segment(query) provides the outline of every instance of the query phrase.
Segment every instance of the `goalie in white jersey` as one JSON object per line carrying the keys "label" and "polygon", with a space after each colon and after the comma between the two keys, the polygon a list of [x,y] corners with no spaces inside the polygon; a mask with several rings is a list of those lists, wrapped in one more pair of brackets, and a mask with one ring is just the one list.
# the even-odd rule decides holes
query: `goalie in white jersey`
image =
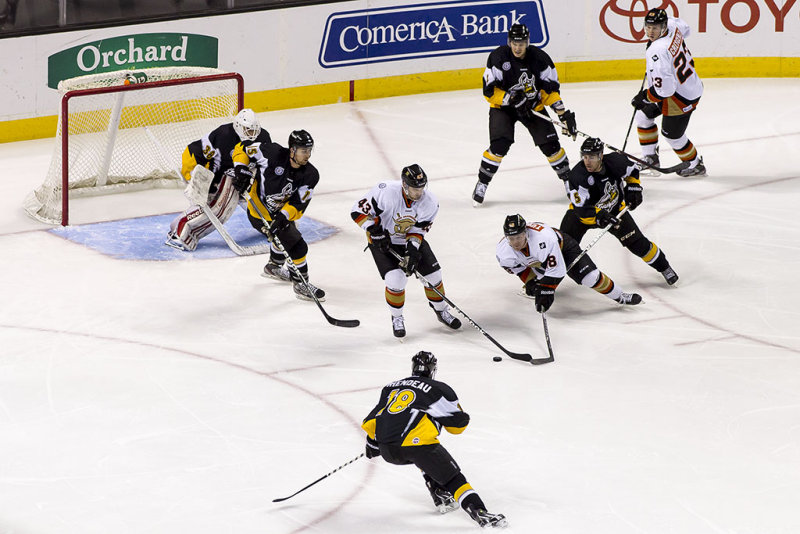
{"label": "goalie in white jersey", "polygon": [[523,281],[526,295],[535,299],[536,310],[542,313],[546,312],[554,302],[555,290],[566,274],[578,284],[591,288],[622,305],[635,305],[642,302],[641,296],[635,293],[626,293],[605,274],[598,269],[588,254],[584,254],[568,272],[567,268],[582,253],[579,244],[567,234],[563,234],[557,229],[540,222],[528,224],[520,214],[507,216],[503,225],[504,237],[496,246],[496,257],[501,267],[511,274],[517,275]]}
{"label": "goalie in white jersey", "polygon": [[[406,335],[403,312],[407,277],[417,272],[428,280],[436,290],[425,285],[425,294],[439,321],[452,329],[460,329],[461,321],[450,314],[448,306],[436,291],[444,295],[441,270],[437,259],[425,238],[438,212],[439,205],[434,195],[426,190],[427,176],[418,163],[403,168],[400,182],[381,182],[353,205],[350,216],[362,229],[366,230],[370,249],[379,272],[385,283],[385,298],[391,312],[394,336],[401,338]],[[392,251],[403,259],[398,260]]]}
{"label": "goalie in white jersey", "polygon": [[703,159],[685,133],[691,116],[703,93],[703,85],[696,71],[692,56],[684,40],[691,33],[688,24],[681,19],[669,17],[663,9],[652,9],[646,14],[644,30],[649,41],[646,52],[646,87],[632,99],[631,104],[636,108],[635,119],[644,161],[659,167],[658,142],[658,130],[654,119],[663,114],[661,132],[680,159],[690,166],[677,172],[681,176],[706,175]]}

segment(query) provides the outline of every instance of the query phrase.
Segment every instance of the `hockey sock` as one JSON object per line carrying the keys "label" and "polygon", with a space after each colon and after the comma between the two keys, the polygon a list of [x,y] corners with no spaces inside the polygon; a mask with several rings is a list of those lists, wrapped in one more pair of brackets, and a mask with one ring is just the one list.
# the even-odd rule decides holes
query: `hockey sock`
{"label": "hockey sock", "polygon": [[687,161],[691,162],[698,157],[697,152],[692,142],[687,139],[686,143],[683,147],[678,149],[674,149],[675,152],[682,161]]}
{"label": "hockey sock", "polygon": [[642,260],[646,262],[649,266],[653,267],[656,271],[661,272],[669,266],[669,262],[667,261],[666,257],[654,243],[650,242],[650,249],[645,255],[641,256]]}
{"label": "hockey sock", "polygon": [[459,472],[456,476],[443,486],[447,489],[459,503],[460,506],[466,511],[468,506],[472,506],[478,508],[485,509],[485,505],[477,493],[466,480],[465,476]]}
{"label": "hockey sock", "polygon": [[501,161],[502,163],[503,156],[498,156],[488,150],[483,153],[483,154],[478,177],[479,181],[485,184],[489,183],[499,168]]}
{"label": "hockey sock", "polygon": [[398,289],[400,290],[389,288],[388,285],[385,289],[385,298],[387,303],[392,309],[393,315],[395,315],[395,310],[402,310],[404,305],[405,297],[405,289]]}
{"label": "hockey sock", "polygon": [[637,127],[638,138],[642,149],[642,153],[646,155],[655,155],[658,141],[658,127],[654,125],[646,128],[641,127]]}
{"label": "hockey sock", "polygon": [[622,292],[622,290],[606,275],[597,269],[582,279],[582,285],[590,287],[594,290],[614,300],[618,299]]}
{"label": "hockey sock", "polygon": [[[425,295],[432,305],[438,312],[447,307],[442,305],[443,301],[442,297],[433,290],[435,289],[425,286]],[[437,289],[443,296],[445,293],[443,283],[439,282],[435,287],[436,291]]]}
{"label": "hockey sock", "polygon": [[553,169],[559,176],[569,171],[569,164],[566,152],[562,147],[555,153],[551,155],[547,155],[548,161]]}

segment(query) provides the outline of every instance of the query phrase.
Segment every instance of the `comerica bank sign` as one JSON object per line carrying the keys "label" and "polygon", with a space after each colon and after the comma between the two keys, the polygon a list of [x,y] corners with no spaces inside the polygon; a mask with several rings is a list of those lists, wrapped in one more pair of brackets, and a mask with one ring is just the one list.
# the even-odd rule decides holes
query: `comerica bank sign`
{"label": "comerica bank sign", "polygon": [[506,42],[507,29],[514,23],[523,23],[529,27],[531,44],[541,47],[549,41],[542,0],[503,1],[493,0],[444,2],[335,13],[328,17],[319,54],[319,64],[327,68],[426,57],[480,52],[491,50]]}

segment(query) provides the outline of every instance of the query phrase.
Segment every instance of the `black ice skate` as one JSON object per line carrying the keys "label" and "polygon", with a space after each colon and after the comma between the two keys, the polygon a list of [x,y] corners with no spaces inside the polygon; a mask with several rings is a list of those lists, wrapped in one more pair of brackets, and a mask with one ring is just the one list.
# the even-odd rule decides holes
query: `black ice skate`
{"label": "black ice skate", "polygon": [[671,267],[667,267],[664,271],[660,272],[665,279],[668,285],[673,285],[677,282],[679,278],[675,271]]}
{"label": "black ice skate", "polygon": [[[652,155],[642,155],[641,160],[648,164],[656,167],[660,167],[660,160],[658,150],[658,146],[656,149],[656,153]],[[636,163],[636,167],[640,170],[640,174],[642,174],[655,177],[660,176],[661,173],[655,169],[647,166],[640,163]]]}
{"label": "black ice skate", "polygon": [[467,508],[467,512],[473,520],[477,522],[482,527],[504,528],[509,524],[503,514],[492,514],[482,509],[474,508],[471,506]]}
{"label": "black ice skate", "polygon": [[406,337],[406,332],[404,324],[404,319],[402,315],[397,316],[392,316],[392,323],[393,333],[395,337],[400,338]]}
{"label": "black ice skate", "polygon": [[616,300],[619,304],[626,305],[637,305],[642,302],[642,298],[639,294],[633,293],[623,293]]}
{"label": "black ice skate", "polygon": [[262,276],[265,277],[287,282],[291,281],[291,276],[285,263],[279,264],[270,261],[265,265]]}
{"label": "black ice skate", "polygon": [[682,177],[701,176],[706,176],[706,169],[703,162],[703,158],[700,156],[699,160],[695,166],[691,166],[685,169],[677,171],[677,174]]}
{"label": "black ice skate", "polygon": [[461,328],[461,321],[457,318],[452,315],[447,308],[441,311],[436,310],[429,301],[429,306],[432,308],[436,315],[438,320],[450,328],[455,330]]}
{"label": "black ice skate", "polygon": [[325,292],[321,289],[308,282],[305,284],[294,280],[293,285],[294,292],[297,298],[303,300],[315,300],[309,290],[311,291],[318,301],[323,302],[325,299]]}
{"label": "black ice skate", "polygon": [[478,181],[473,191],[472,197],[474,206],[479,207],[483,203],[488,184]]}
{"label": "black ice skate", "polygon": [[459,508],[459,505],[450,492],[443,488],[434,488],[431,492],[435,507],[439,513],[444,514],[455,510]]}

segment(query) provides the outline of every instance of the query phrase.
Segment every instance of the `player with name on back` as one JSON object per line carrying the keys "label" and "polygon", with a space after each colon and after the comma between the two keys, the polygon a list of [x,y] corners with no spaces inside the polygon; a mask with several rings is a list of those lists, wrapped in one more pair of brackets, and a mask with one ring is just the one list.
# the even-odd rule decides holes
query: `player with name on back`
{"label": "player with name on back", "polygon": [[[308,245],[295,224],[304,214],[312,200],[314,189],[319,181],[319,173],[315,166],[309,162],[315,142],[306,130],[295,130],[289,135],[287,148],[275,143],[262,143],[237,149],[233,159],[237,168],[255,164],[256,176],[248,194],[248,217],[253,227],[265,234],[270,240],[270,258],[263,271],[262,276],[292,283],[297,299],[325,301],[325,292],[311,283],[308,278],[309,271],[307,261]],[[290,258],[295,267],[290,269],[285,265],[286,257],[285,252]],[[280,249],[274,241],[272,235],[277,237],[284,250]]]}
{"label": "player with name on back", "polygon": [[569,169],[569,162],[566,152],[561,146],[553,124],[534,115],[533,111],[547,113],[544,106],[549,106],[567,128],[561,132],[576,139],[577,127],[574,112],[566,109],[559,93],[560,85],[555,65],[548,54],[530,43],[528,26],[522,24],[512,24],[507,35],[507,44],[499,47],[490,53],[483,76],[483,94],[489,103],[489,129],[490,145],[483,155],[472,197],[475,207],[483,203],[487,188],[514,141],[515,124],[519,121],[527,129],[534,143],[545,156],[558,177],[565,182]]}
{"label": "player with name on back", "polygon": [[656,166],[660,165],[658,146],[658,129],[654,119],[663,114],[661,131],[670,146],[687,167],[677,171],[678,176],[705,176],[706,170],[703,159],[685,133],[692,115],[703,93],[703,85],[697,73],[693,59],[685,41],[690,33],[690,27],[683,19],[668,17],[665,9],[652,9],[646,14],[644,28],[648,41],[646,53],[646,87],[632,99],[631,104],[637,110],[634,116],[644,162]]}
{"label": "player with name on back", "polygon": [[525,295],[535,300],[536,311],[544,314],[554,302],[556,288],[566,275],[577,283],[590,288],[622,305],[636,305],[642,302],[640,294],[624,292],[610,277],[598,269],[590,257],[586,253],[573,265],[574,261],[582,253],[578,243],[568,235],[563,234],[557,229],[540,222],[527,223],[520,214],[506,216],[503,226],[504,237],[496,246],[496,257],[501,267],[509,273],[517,276],[523,281]]}
{"label": "player with name on back", "polygon": [[420,469],[437,510],[443,514],[461,507],[481,527],[504,528],[508,523],[504,515],[488,513],[484,502],[467,481],[460,468],[438,439],[441,427],[453,434],[463,433],[470,421],[470,417],[462,408],[454,390],[443,382],[435,380],[438,364],[436,357],[431,352],[421,351],[412,357],[412,376],[391,382],[382,388],[378,402],[363,421],[362,427],[367,434],[365,455],[369,459],[380,456],[387,462],[396,465],[414,465]]}
{"label": "player with name on back", "polygon": [[432,193],[426,190],[428,177],[419,164],[413,164],[403,168],[400,182],[381,182],[355,202],[351,210],[351,217],[366,233],[372,257],[385,284],[385,298],[391,312],[394,337],[403,338],[406,334],[403,312],[407,277],[417,273],[425,278],[430,286],[423,282],[427,299],[438,320],[450,329],[460,329],[461,321],[452,315],[447,304],[443,299],[444,289],[440,265],[425,237],[432,225],[439,209],[438,201]]}
{"label": "player with name on back", "polygon": [[[239,184],[252,178],[252,171],[245,166],[234,169],[233,154],[237,147],[244,149],[254,144],[271,142],[269,133],[262,128],[255,114],[251,109],[245,108],[240,111],[231,123],[221,125],[200,139],[189,144],[183,152],[181,174],[193,191],[191,195],[201,202],[205,202],[210,210],[221,223],[225,223],[232,215],[238,203],[242,189]],[[212,223],[199,205],[195,204],[171,222],[167,239],[165,244],[179,250],[192,251],[196,249],[199,240],[214,230]]]}
{"label": "player with name on back", "polygon": [[638,168],[629,159],[617,152],[604,154],[604,145],[600,139],[589,137],[581,146],[582,160],[570,172],[569,182],[571,203],[561,222],[560,231],[580,242],[589,229],[610,226],[609,232],[617,238],[624,247],[662,275],[669,285],[676,284],[678,277],[662,250],[642,233],[630,213],[623,210],[626,206],[633,211],[643,202],[643,189],[640,182]]}

